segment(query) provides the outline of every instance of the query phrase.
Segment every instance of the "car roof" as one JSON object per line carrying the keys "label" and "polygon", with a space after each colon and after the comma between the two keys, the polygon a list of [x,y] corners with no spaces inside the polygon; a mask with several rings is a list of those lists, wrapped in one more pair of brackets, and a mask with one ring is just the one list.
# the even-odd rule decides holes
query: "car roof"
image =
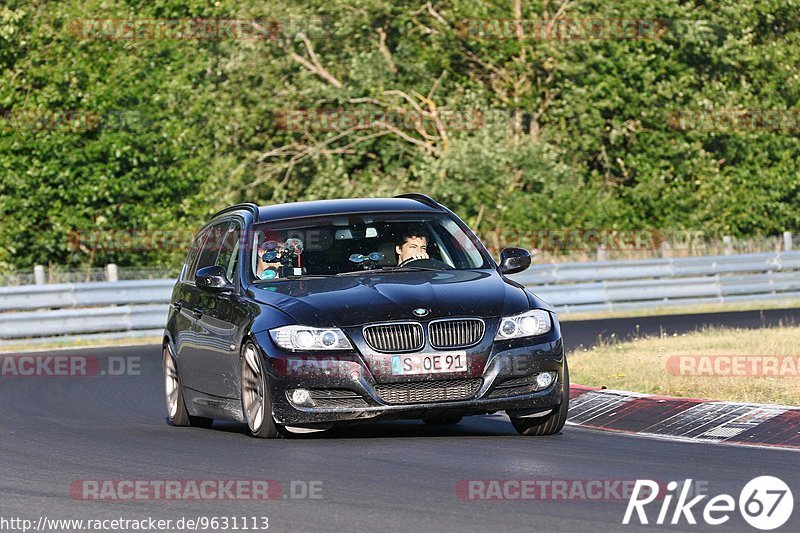
{"label": "car roof", "polygon": [[248,210],[256,216],[256,223],[298,218],[357,213],[396,212],[443,212],[444,208],[429,198],[419,195],[413,197],[338,199],[308,201],[262,206],[257,206],[253,204],[242,204],[230,207],[216,214],[213,219],[231,211]]}
{"label": "car roof", "polygon": [[361,198],[357,199],[347,199],[308,201],[259,207],[259,222],[292,218],[371,212],[416,211],[442,211],[431,206],[414,199],[402,198]]}

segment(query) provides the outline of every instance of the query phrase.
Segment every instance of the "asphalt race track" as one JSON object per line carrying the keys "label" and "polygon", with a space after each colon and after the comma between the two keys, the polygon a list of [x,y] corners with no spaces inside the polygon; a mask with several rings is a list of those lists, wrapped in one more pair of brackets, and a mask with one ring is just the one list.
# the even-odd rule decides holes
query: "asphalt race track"
{"label": "asphalt race track", "polygon": [[734,328],[747,328],[751,329],[781,325],[800,325],[800,309],[770,309],[735,312],[722,312],[680,315],[648,316],[629,318],[616,318],[599,320],[561,322],[562,334],[569,349],[573,349],[580,346],[589,347],[596,343],[599,336],[624,340],[639,336],[646,336],[663,334],[670,335],[685,333],[707,326],[722,326]]}
{"label": "asphalt race track", "polygon": [[[163,519],[267,516],[272,531],[662,531],[755,531],[736,510],[723,526],[689,525],[620,525],[628,500],[507,501],[467,499],[455,489],[471,480],[602,480],[607,482],[649,479],[661,482],[695,480],[709,495],[730,494],[737,500],[744,484],[761,474],[781,477],[795,492],[795,511],[781,531],[797,531],[800,524],[800,454],[793,451],[667,441],[568,427],[561,434],[543,438],[518,437],[505,416],[472,417],[450,428],[431,427],[415,421],[385,422],[265,442],[247,437],[242,424],[218,423],[210,430],[170,427],[166,424],[158,346],[70,351],[97,358],[103,369],[108,357],[141,359],[141,369],[122,376],[67,377],[0,377],[0,518],[25,518],[37,523],[40,517],[82,519]],[[83,480],[278,480],[283,491],[275,500],[147,501],[87,500],[70,493],[70,486]],[[572,346],[590,341],[598,328],[627,335],[637,324],[663,322],[669,330],[684,331],[713,319],[719,323],[724,317],[705,315],[701,317],[664,317],[609,320],[591,325],[574,322],[565,324],[565,336]],[[302,500],[304,482],[321,482],[320,498]],[[747,322],[738,312],[726,318],[761,326],[757,311]],[[765,312],[775,321],[778,315],[800,317],[800,310]],[[661,502],[647,508],[651,523],[657,516]],[[701,525],[705,498],[693,513]],[[300,487],[294,495],[289,487]]]}

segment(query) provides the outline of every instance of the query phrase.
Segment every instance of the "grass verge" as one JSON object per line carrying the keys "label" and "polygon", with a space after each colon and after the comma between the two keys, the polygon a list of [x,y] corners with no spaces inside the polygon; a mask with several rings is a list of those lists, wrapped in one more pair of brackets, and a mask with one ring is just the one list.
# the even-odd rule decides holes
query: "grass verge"
{"label": "grass verge", "polygon": [[577,350],[570,354],[571,381],[583,385],[676,397],[690,397],[741,402],[772,403],[800,406],[800,327],[776,327],[751,330],[720,328],[709,328],[682,335],[643,338],[627,342],[603,343],[587,350]]}

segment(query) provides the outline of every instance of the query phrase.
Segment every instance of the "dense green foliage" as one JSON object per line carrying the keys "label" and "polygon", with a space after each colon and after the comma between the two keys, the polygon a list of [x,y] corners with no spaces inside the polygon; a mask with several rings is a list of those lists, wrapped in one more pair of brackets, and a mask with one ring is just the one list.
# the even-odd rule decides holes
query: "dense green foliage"
{"label": "dense green foliage", "polygon": [[[214,210],[238,201],[265,203],[336,197],[392,195],[413,190],[429,193],[455,210],[480,231],[497,228],[528,231],[545,228],[682,229],[760,236],[800,228],[800,119],[776,128],[728,127],[715,132],[676,127],[670,118],[679,110],[796,110],[800,93],[800,0],[637,0],[521,1],[522,19],[630,19],[662,20],[641,39],[523,39],[494,33],[500,26],[478,28],[470,19],[514,19],[515,0],[418,2],[314,0],[299,3],[249,0],[11,0],[0,6],[0,175],[0,266],[26,268],[35,263],[98,264],[172,264],[177,254],[165,252],[93,252],[68,246],[70,231],[196,229]],[[112,39],[87,36],[82,19],[172,19],[195,18],[273,21],[269,39]],[[376,122],[338,132],[280,127],[287,110],[315,110],[422,112],[426,117],[421,130]],[[23,112],[42,114],[44,110],[94,113],[101,121],[90,128],[65,122],[45,126],[24,118]],[[473,118],[478,126],[461,128],[434,120],[448,112]]]}

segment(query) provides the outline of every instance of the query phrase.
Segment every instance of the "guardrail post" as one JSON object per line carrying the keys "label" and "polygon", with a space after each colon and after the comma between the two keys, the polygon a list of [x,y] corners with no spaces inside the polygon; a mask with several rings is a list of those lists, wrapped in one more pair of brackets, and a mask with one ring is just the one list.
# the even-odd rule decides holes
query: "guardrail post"
{"label": "guardrail post", "polygon": [[662,258],[671,258],[672,256],[671,246],[669,242],[665,240],[661,244],[661,254]]}
{"label": "guardrail post", "polygon": [[731,236],[725,235],[727,236],[723,236],[724,250],[724,255],[732,255],[733,253],[733,249],[732,240]]}
{"label": "guardrail post", "polygon": [[792,249],[792,239],[793,237],[792,232],[786,231],[784,232],[783,233],[783,247],[784,251],[791,251]]}
{"label": "guardrail post", "polygon": [[116,264],[108,264],[106,267],[106,280],[110,282],[118,282],[118,270]]}
{"label": "guardrail post", "polygon": [[600,244],[597,248],[597,260],[599,261],[603,261],[607,260],[607,250],[605,244]]}
{"label": "guardrail post", "polygon": [[44,266],[40,265],[34,265],[34,281],[36,285],[41,285],[45,284],[45,273]]}

